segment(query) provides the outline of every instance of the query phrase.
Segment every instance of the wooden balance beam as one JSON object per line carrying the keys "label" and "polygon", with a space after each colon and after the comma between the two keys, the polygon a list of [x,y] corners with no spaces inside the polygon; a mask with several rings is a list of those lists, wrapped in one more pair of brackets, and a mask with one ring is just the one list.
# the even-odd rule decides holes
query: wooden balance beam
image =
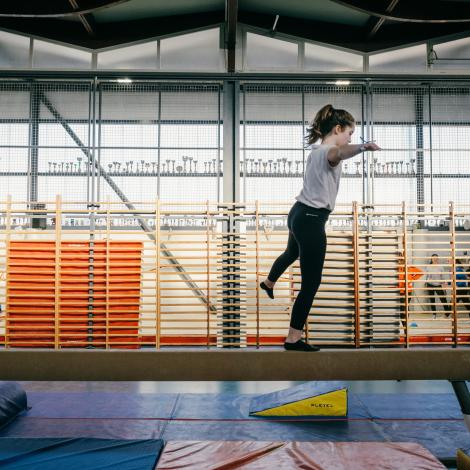
{"label": "wooden balance beam", "polygon": [[287,352],[279,350],[175,350],[143,351],[89,350],[19,350],[11,349],[0,351],[0,380],[65,381],[300,381],[323,380],[440,380],[461,381],[470,380],[470,349],[424,349],[326,350],[315,353]]}

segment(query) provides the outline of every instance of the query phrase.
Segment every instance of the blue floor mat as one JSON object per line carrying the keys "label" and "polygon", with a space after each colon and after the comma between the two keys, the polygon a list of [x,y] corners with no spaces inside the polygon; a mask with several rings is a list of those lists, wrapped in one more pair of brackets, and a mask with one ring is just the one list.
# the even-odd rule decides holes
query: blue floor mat
{"label": "blue floor mat", "polygon": [[162,437],[165,441],[176,440],[236,440],[277,441],[385,441],[382,432],[373,422],[367,421],[293,422],[283,422],[254,420],[247,422],[186,422],[176,421],[168,423]]}
{"label": "blue floor mat", "polygon": [[204,394],[111,393],[107,392],[29,392],[28,399],[32,409],[0,432],[0,436],[23,437],[88,437],[114,439],[216,440],[349,441],[404,441],[420,443],[440,458],[454,458],[457,447],[470,447],[470,433],[466,430],[456,398],[450,393],[434,394],[349,394],[349,407],[348,420],[324,420],[303,422],[297,419],[276,420],[248,416],[249,403],[255,395],[230,393]]}
{"label": "blue floor mat", "polygon": [[60,419],[19,417],[7,427],[0,430],[0,437],[82,437],[116,439],[156,439],[160,438],[167,423],[162,421],[135,419],[123,420],[98,418],[96,419]]}
{"label": "blue floor mat", "polygon": [[[201,418],[248,419],[249,404],[254,395],[229,393],[213,394],[153,394],[94,392],[30,392],[27,397],[31,409],[27,415],[31,417],[49,417],[72,418],[76,417],[107,418]],[[348,418],[402,419],[406,418],[423,419],[461,419],[462,415],[457,400],[453,394],[417,394],[413,393],[399,394],[356,394],[350,393],[348,399]]]}
{"label": "blue floor mat", "polygon": [[163,440],[116,440],[80,438],[76,439],[64,438],[60,439],[42,438],[31,439],[23,438],[1,438],[0,443],[0,468],[7,470],[55,470],[59,469],[76,470],[102,470],[106,469],[133,470],[153,470],[163,448]]}
{"label": "blue floor mat", "polygon": [[[31,409],[28,413],[29,417],[92,418],[164,418],[184,418],[205,419],[212,418],[235,419],[260,419],[256,417],[249,417],[249,406],[254,394],[237,394],[233,393],[213,394],[151,394],[92,392],[30,392],[27,397]],[[348,400],[349,418],[368,418],[372,417],[360,395],[349,394]]]}
{"label": "blue floor mat", "polygon": [[60,417],[65,418],[72,417],[111,418],[115,417],[124,418],[135,418],[142,417],[152,418],[156,417],[165,418],[170,418],[179,394],[149,394],[127,393],[92,392],[28,392],[28,405],[32,407],[27,416],[36,417]]}
{"label": "blue floor mat", "polygon": [[414,421],[386,422],[382,421],[376,424],[382,431],[387,441],[396,442],[414,442],[419,443],[441,460],[452,460],[456,458],[456,452],[458,448],[466,447],[470,446],[470,434],[463,421]]}
{"label": "blue floor mat", "polygon": [[[212,418],[227,419],[250,419],[259,420],[259,417],[249,417],[249,411],[250,403],[254,396],[253,394],[235,394],[226,393],[222,394],[181,394],[175,408],[173,418],[203,418],[208,419]],[[349,394],[348,401],[348,416],[351,418],[369,418],[370,415],[361,400],[353,394]],[[325,418],[318,418],[321,420]]]}
{"label": "blue floor mat", "polygon": [[423,419],[427,418],[434,419],[462,419],[462,414],[459,404],[454,394],[450,393],[446,394],[444,393],[438,394],[434,393],[424,394],[409,393],[403,394],[392,394],[385,393],[381,394],[357,394],[356,397],[368,411],[370,417],[381,419]]}

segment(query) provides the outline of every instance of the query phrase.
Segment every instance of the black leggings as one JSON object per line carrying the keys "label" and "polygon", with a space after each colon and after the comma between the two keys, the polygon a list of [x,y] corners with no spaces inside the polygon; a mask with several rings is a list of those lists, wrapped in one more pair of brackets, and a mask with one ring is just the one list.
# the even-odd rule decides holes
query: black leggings
{"label": "black leggings", "polygon": [[441,286],[434,286],[428,283],[426,285],[427,289],[428,287],[428,292],[429,298],[431,305],[431,309],[434,313],[436,311],[435,300],[435,294],[439,296],[442,303],[445,311],[450,311],[451,309],[449,305],[447,305],[447,301],[448,301],[445,293]]}
{"label": "black leggings", "polygon": [[326,209],[316,209],[296,201],[289,213],[287,223],[289,230],[289,236],[286,250],[275,261],[270,271],[268,278],[271,282],[276,282],[282,274],[296,259],[300,257],[301,281],[301,287],[293,306],[290,326],[295,329],[302,330],[311,308],[315,296],[321,281],[327,243],[325,231],[325,224],[328,219],[330,211]]}

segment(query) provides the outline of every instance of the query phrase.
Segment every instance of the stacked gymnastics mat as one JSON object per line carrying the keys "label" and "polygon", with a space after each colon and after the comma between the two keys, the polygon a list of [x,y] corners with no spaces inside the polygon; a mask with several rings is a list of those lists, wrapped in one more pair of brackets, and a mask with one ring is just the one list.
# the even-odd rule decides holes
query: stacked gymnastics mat
{"label": "stacked gymnastics mat", "polygon": [[[88,347],[139,348],[139,316],[142,254],[142,243],[121,241],[96,241],[92,244],[86,241],[61,241],[57,255],[55,241],[10,241],[7,255],[6,344],[13,347],[54,347],[57,336],[60,347]],[[56,270],[56,258],[60,262]]]}

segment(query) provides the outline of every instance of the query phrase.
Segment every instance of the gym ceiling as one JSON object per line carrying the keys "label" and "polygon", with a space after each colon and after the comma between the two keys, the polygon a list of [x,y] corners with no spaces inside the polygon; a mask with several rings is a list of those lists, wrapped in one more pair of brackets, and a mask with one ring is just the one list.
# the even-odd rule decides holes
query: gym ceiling
{"label": "gym ceiling", "polygon": [[414,43],[439,37],[466,35],[470,29],[470,0],[432,0],[422,1],[396,0],[144,0],[49,0],[45,1],[1,0],[0,5],[0,29],[59,41],[92,49],[98,49],[160,36],[171,35],[205,28],[225,23],[226,47],[230,50],[234,45],[237,22],[259,28],[275,35],[279,33],[348,48],[363,52],[370,52]]}

